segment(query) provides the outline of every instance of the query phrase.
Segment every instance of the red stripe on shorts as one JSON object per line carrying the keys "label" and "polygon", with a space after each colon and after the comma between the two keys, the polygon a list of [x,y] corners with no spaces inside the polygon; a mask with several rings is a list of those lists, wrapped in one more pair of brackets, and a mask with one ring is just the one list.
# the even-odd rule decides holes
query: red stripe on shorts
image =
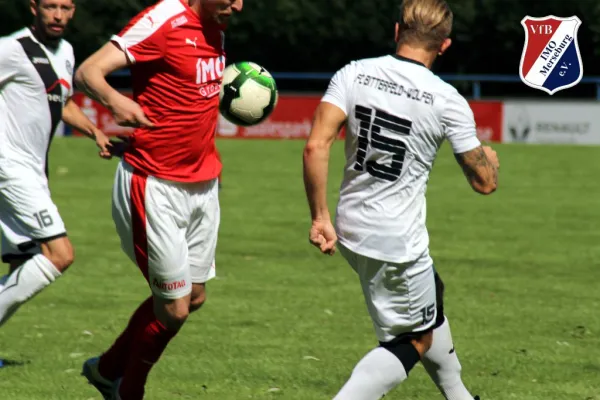
{"label": "red stripe on shorts", "polygon": [[131,190],[130,194],[131,208],[131,220],[133,235],[134,250],[137,264],[147,281],[148,279],[148,244],[146,226],[146,217],[145,196],[147,179],[147,175],[135,169],[131,181]]}

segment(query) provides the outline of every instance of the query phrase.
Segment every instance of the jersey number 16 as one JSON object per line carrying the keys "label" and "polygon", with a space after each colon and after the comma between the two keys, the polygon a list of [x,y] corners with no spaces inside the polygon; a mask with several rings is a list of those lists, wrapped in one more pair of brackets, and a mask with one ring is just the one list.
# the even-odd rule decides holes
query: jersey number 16
{"label": "jersey number 16", "polygon": [[[400,140],[387,137],[381,134],[381,130],[383,129],[405,136],[409,135],[412,126],[412,122],[406,119],[391,115],[385,112],[358,105],[355,106],[355,116],[359,123],[358,147],[354,169],[358,171],[364,171],[366,166],[366,171],[371,175],[378,178],[393,182],[399,178],[401,174],[406,151],[406,146],[404,142]],[[391,153],[393,157],[390,165],[384,165],[372,160],[365,161],[366,154],[369,146],[375,149]]]}

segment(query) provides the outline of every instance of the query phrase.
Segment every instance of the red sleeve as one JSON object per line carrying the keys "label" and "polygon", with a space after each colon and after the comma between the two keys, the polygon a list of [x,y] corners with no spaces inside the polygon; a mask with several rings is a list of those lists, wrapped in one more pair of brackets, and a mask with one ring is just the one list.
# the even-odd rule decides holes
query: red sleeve
{"label": "red sleeve", "polygon": [[166,40],[163,32],[164,18],[157,14],[155,8],[150,8],[137,15],[128,24],[118,35],[114,35],[111,39],[127,56],[131,63],[136,63],[152,61],[162,58],[165,51],[166,44]]}

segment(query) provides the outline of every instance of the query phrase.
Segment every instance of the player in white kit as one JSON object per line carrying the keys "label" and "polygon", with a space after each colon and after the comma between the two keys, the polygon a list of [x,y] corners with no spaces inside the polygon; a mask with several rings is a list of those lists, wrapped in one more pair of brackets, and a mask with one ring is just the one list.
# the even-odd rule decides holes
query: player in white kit
{"label": "player in white kit", "polygon": [[[474,400],[460,378],[461,367],[453,347],[449,326],[443,315],[443,284],[435,272],[429,250],[429,239],[426,227],[426,190],[430,172],[440,146],[447,139],[472,188],[483,194],[490,194],[496,189],[499,164],[495,152],[478,140],[472,111],[464,97],[430,71],[434,60],[449,48],[453,15],[445,0],[405,0],[400,7],[400,17],[396,27],[397,54],[351,62],[335,74],[316,112],[312,130],[304,151],[304,169],[305,185],[313,222],[309,240],[325,254],[333,254],[336,246],[358,275],[379,344],[358,363],[349,379],[336,396],[335,400],[378,400],[404,380],[417,362],[421,361],[447,400]],[[330,148],[343,125],[346,129],[345,149],[346,161],[334,227],[331,221],[326,198],[327,174]]]}
{"label": "player in white kit", "polygon": [[50,195],[48,184],[48,150],[57,126],[61,120],[95,140],[103,157],[110,158],[109,140],[83,113],[71,98],[74,58],[72,46],[62,36],[75,11],[73,0],[35,0],[31,2],[34,24],[0,39],[0,222],[2,261],[9,264],[9,274],[0,280],[0,327],[24,303],[58,278],[73,263],[74,253],[62,219]]}

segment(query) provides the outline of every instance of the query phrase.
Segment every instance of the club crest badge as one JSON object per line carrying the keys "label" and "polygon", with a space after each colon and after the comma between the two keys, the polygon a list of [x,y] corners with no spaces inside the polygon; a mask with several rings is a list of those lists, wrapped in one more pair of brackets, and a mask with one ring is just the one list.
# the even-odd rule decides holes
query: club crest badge
{"label": "club crest badge", "polygon": [[74,71],[73,68],[73,66],[69,60],[67,60],[66,63],[66,69],[68,73],[68,74],[72,76]]}
{"label": "club crest badge", "polygon": [[527,16],[520,22],[525,31],[525,41],[520,63],[519,73],[522,81],[530,87],[544,91],[551,95],[561,90],[573,87],[581,81],[583,74],[583,65],[578,45],[577,36],[581,21],[577,16],[562,18],[550,15],[542,18],[536,18]]}

